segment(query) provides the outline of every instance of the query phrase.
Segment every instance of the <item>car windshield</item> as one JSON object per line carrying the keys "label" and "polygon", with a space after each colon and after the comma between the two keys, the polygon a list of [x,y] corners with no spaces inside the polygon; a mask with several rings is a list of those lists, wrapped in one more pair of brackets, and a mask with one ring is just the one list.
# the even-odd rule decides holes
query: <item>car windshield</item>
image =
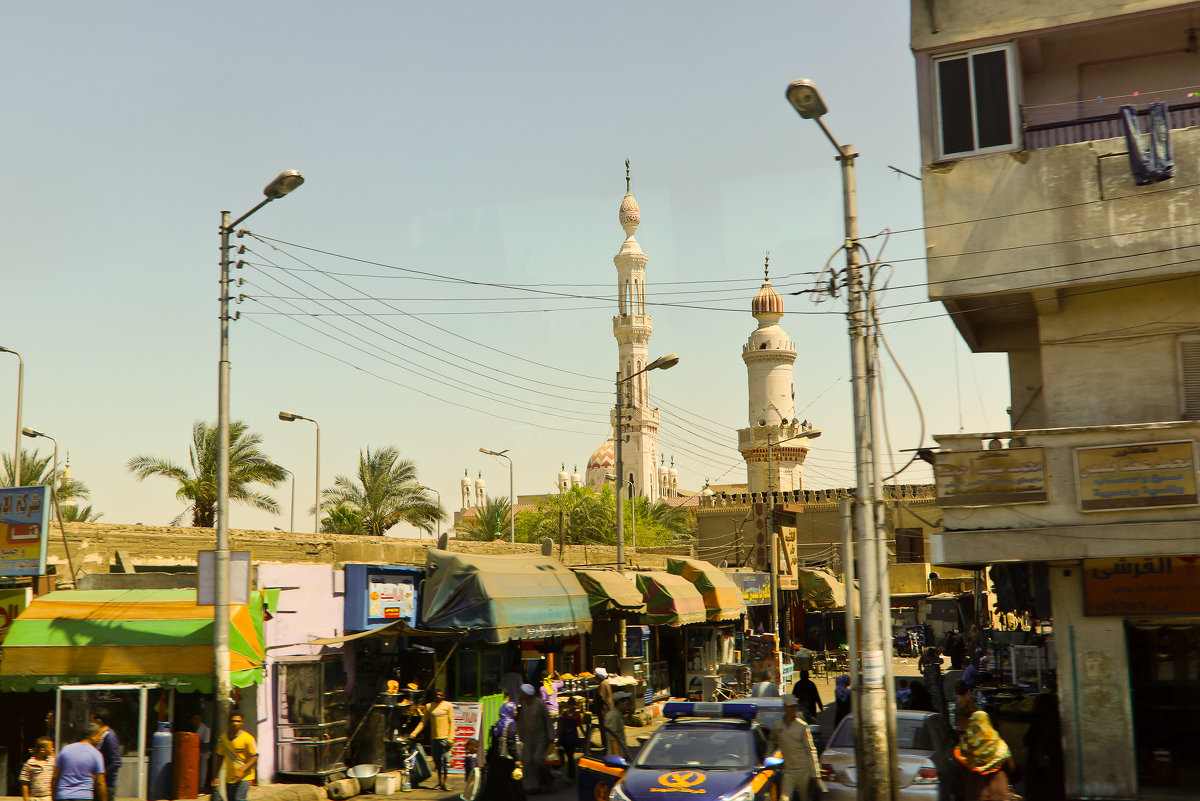
{"label": "car windshield", "polygon": [[[930,751],[934,750],[932,738],[925,724],[925,718],[898,718],[896,722],[897,748]],[[847,716],[834,734],[827,748],[851,749],[855,746],[853,720],[852,716]]]}
{"label": "car windshield", "polygon": [[719,729],[699,726],[694,728],[660,729],[649,741],[636,760],[635,765],[642,768],[661,769],[694,768],[709,769],[749,769],[755,766],[752,734],[747,729]]}

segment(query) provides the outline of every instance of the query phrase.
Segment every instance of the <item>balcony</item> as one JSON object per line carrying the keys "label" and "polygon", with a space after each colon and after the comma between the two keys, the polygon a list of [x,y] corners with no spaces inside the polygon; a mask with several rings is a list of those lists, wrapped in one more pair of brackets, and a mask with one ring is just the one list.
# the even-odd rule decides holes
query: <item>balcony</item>
{"label": "balcony", "polygon": [[[1124,127],[1119,113],[1080,117],[1051,121],[1039,121],[1037,116],[1027,109],[1022,109],[1022,127],[1024,134],[1024,149],[1031,150],[1069,144],[1119,138],[1124,138]],[[1174,130],[1200,126],[1200,103],[1193,102],[1170,106],[1168,128]],[[1137,111],[1137,115],[1143,123],[1142,130],[1146,129],[1145,121],[1149,114],[1148,107]],[[1077,108],[1085,109],[1087,104],[1081,102]]]}
{"label": "balcony", "polygon": [[1200,440],[1200,421],[1173,422],[943,435],[934,436],[942,448],[935,453],[938,497],[945,533],[931,536],[932,561],[936,564],[958,565],[1200,553],[1200,502],[1197,497],[1196,443]]}

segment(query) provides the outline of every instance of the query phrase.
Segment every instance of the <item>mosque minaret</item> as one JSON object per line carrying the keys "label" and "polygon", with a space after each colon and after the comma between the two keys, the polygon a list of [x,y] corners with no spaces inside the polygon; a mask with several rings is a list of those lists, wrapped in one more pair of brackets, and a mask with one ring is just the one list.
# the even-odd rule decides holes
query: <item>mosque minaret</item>
{"label": "mosque minaret", "polygon": [[749,492],[802,490],[802,466],[808,451],[809,440],[820,435],[820,431],[796,419],[793,368],[796,357],[796,346],[779,324],[784,314],[783,299],[769,281],[769,253],[764,268],[764,283],[752,302],[752,313],[759,325],[743,347],[743,359],[748,368],[749,427],[738,431],[738,447],[746,462]]}

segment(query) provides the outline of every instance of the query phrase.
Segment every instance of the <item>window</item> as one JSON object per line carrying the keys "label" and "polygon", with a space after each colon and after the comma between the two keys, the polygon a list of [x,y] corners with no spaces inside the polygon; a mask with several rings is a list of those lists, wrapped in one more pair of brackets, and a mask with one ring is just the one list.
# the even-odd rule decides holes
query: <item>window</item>
{"label": "window", "polygon": [[896,552],[896,563],[915,563],[924,562],[924,547],[922,530],[918,528],[899,528],[895,530]]}
{"label": "window", "polygon": [[942,157],[1014,149],[1018,144],[1016,101],[1013,74],[1014,51],[1008,44],[940,58],[934,62],[938,105],[939,152]]}
{"label": "window", "polygon": [[1200,419],[1200,336],[1192,335],[1179,338],[1179,356],[1182,418],[1191,420]]}

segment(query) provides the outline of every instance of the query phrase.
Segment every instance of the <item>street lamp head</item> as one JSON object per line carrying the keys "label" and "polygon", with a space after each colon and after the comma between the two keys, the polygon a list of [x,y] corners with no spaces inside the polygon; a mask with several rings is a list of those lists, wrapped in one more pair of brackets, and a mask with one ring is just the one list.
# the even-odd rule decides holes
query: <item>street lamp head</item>
{"label": "street lamp head", "polygon": [[45,436],[43,432],[33,429],[29,427],[22,427],[22,434],[27,437],[31,438],[35,438]]}
{"label": "street lamp head", "polygon": [[790,83],[787,89],[786,94],[788,100],[802,118],[809,119],[821,118],[828,111],[814,83],[806,79],[798,79]]}
{"label": "street lamp head", "polygon": [[679,362],[679,356],[673,352],[664,356],[659,357],[647,365],[646,370],[660,369],[664,370],[669,369],[674,366]]}
{"label": "street lamp head", "polygon": [[485,448],[480,447],[479,452],[487,455],[498,456],[504,456],[508,453],[508,449],[501,451],[495,451]]}
{"label": "street lamp head", "polygon": [[278,175],[264,188],[263,193],[267,198],[272,200],[280,198],[288,194],[303,184],[304,178],[298,170],[285,170]]}
{"label": "street lamp head", "polygon": [[298,419],[298,416],[290,412],[286,411],[280,411],[278,414],[278,418],[282,421],[292,422]]}

